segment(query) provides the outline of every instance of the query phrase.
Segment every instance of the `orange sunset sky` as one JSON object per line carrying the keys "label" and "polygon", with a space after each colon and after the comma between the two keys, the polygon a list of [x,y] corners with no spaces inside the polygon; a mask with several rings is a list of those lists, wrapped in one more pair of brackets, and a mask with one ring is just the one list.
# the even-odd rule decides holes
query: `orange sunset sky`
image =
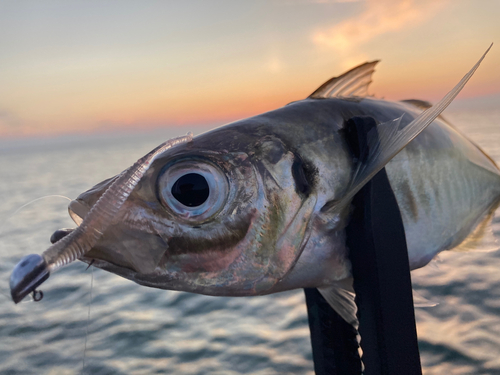
{"label": "orange sunset sky", "polygon": [[451,89],[474,64],[491,43],[495,44],[476,74],[457,99],[482,98],[500,107],[500,0],[284,0],[88,1],[0,1],[0,137],[37,136],[173,126],[214,126],[276,108],[291,101],[304,98],[327,79],[368,60],[381,59],[370,91],[378,97],[393,99],[417,98],[436,101]]}

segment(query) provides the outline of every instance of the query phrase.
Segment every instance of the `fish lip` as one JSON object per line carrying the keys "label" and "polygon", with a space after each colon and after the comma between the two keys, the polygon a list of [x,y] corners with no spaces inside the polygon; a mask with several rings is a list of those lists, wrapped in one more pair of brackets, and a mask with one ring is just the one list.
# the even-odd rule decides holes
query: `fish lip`
{"label": "fish lip", "polygon": [[[90,210],[90,207],[86,203],[81,200],[77,198],[77,199],[71,201],[68,206],[68,211],[71,218],[78,227],[83,221],[83,219]],[[49,241],[53,244],[57,242],[64,237],[71,233],[71,232],[76,229],[72,228],[62,228],[57,230],[52,234]]]}
{"label": "fish lip", "polygon": [[[131,267],[115,264],[114,262],[96,257],[85,255],[77,259],[83,262],[96,267],[122,276],[127,275],[129,279],[131,275],[137,273],[138,271]],[[78,197],[70,202],[68,206],[68,212],[73,221],[79,226],[85,217],[91,209],[91,206],[82,198]],[[58,230],[53,233],[51,239],[57,237],[63,237],[75,229],[63,229]]]}
{"label": "fish lip", "polygon": [[[68,211],[71,218],[78,226],[82,223],[83,219],[90,210],[90,207],[83,201],[77,198],[77,199],[71,201],[68,206]],[[53,244],[57,242],[64,237],[71,233],[75,228],[62,228],[57,230],[52,234],[49,241]]]}
{"label": "fish lip", "polygon": [[[91,208],[85,201],[79,198],[76,198],[69,203],[68,207],[68,211],[70,216],[75,223],[79,226]],[[109,270],[112,272],[117,269],[130,272],[134,270],[123,267],[102,259],[91,257],[84,256],[78,259],[85,263],[87,263],[90,267],[91,265],[101,269]],[[69,229],[61,229],[54,232],[53,237],[62,231],[69,231]]]}
{"label": "fish lip", "polygon": [[71,201],[68,206],[68,210],[69,214],[72,219],[78,226],[82,223],[84,218],[90,210],[90,208],[87,203],[86,203],[82,200],[78,198],[76,199]]}
{"label": "fish lip", "polygon": [[57,230],[52,234],[50,238],[50,242],[53,244],[57,242],[63,238],[64,237],[68,235],[73,231],[76,229],[72,228],[62,228],[58,230]]}

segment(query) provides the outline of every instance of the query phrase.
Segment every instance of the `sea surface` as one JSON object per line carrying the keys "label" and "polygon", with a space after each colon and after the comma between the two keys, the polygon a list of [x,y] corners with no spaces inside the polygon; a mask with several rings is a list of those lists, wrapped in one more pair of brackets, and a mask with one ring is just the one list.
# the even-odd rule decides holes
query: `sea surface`
{"label": "sea surface", "polygon": [[[48,247],[50,235],[57,229],[74,226],[67,213],[68,200],[61,197],[48,197],[34,202],[13,215],[24,204],[43,196],[58,195],[73,198],[102,180],[120,172],[164,140],[185,133],[190,129],[169,130],[150,133],[128,133],[20,140],[0,140],[0,374],[249,374],[314,374],[306,309],[302,290],[261,297],[223,298],[145,288],[124,279],[78,262],[60,270],[43,285],[44,299],[39,302],[24,302],[15,306],[9,297],[8,280],[13,267],[23,255],[40,253]],[[416,309],[420,351],[425,374],[500,374],[500,251],[493,252],[443,253],[429,265],[413,273],[414,290],[438,306]],[[500,110],[478,111],[456,108],[445,116],[496,160],[500,162]],[[500,235],[500,221],[495,218],[494,231]]]}

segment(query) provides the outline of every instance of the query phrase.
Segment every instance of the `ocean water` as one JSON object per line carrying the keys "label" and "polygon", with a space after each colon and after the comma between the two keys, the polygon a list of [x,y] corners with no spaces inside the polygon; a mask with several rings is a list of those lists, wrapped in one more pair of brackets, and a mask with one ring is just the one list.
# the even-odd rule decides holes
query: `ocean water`
{"label": "ocean water", "polygon": [[[232,298],[212,297],[141,287],[129,281],[78,262],[60,270],[43,285],[44,297],[41,302],[24,302],[16,306],[10,301],[8,281],[13,266],[26,254],[40,253],[50,245],[49,238],[55,229],[74,226],[67,213],[67,200],[60,197],[49,197],[33,203],[12,216],[13,212],[24,204],[39,197],[55,194],[72,198],[104,179],[120,172],[165,139],[185,133],[188,129],[143,134],[118,134],[0,142],[0,374],[305,374],[314,374],[306,309],[302,290],[261,297]],[[500,251],[485,253],[442,253],[436,261],[413,273],[414,288],[421,296],[438,303],[436,307],[415,309],[424,374],[500,374]],[[500,139],[499,110],[476,112],[459,108],[445,116],[496,160],[500,162]],[[500,221],[494,220],[494,231],[500,235]]]}

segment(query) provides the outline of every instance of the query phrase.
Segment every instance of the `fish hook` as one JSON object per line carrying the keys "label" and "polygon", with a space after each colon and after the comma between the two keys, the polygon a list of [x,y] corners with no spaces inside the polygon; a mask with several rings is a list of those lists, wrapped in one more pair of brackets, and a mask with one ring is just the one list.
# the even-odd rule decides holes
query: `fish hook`
{"label": "fish hook", "polygon": [[35,302],[38,302],[42,300],[44,296],[43,292],[40,290],[34,290],[32,293],[32,297]]}
{"label": "fish hook", "polygon": [[90,263],[89,262],[87,269],[86,267],[86,271],[92,266],[95,261],[95,259],[92,259]]}

